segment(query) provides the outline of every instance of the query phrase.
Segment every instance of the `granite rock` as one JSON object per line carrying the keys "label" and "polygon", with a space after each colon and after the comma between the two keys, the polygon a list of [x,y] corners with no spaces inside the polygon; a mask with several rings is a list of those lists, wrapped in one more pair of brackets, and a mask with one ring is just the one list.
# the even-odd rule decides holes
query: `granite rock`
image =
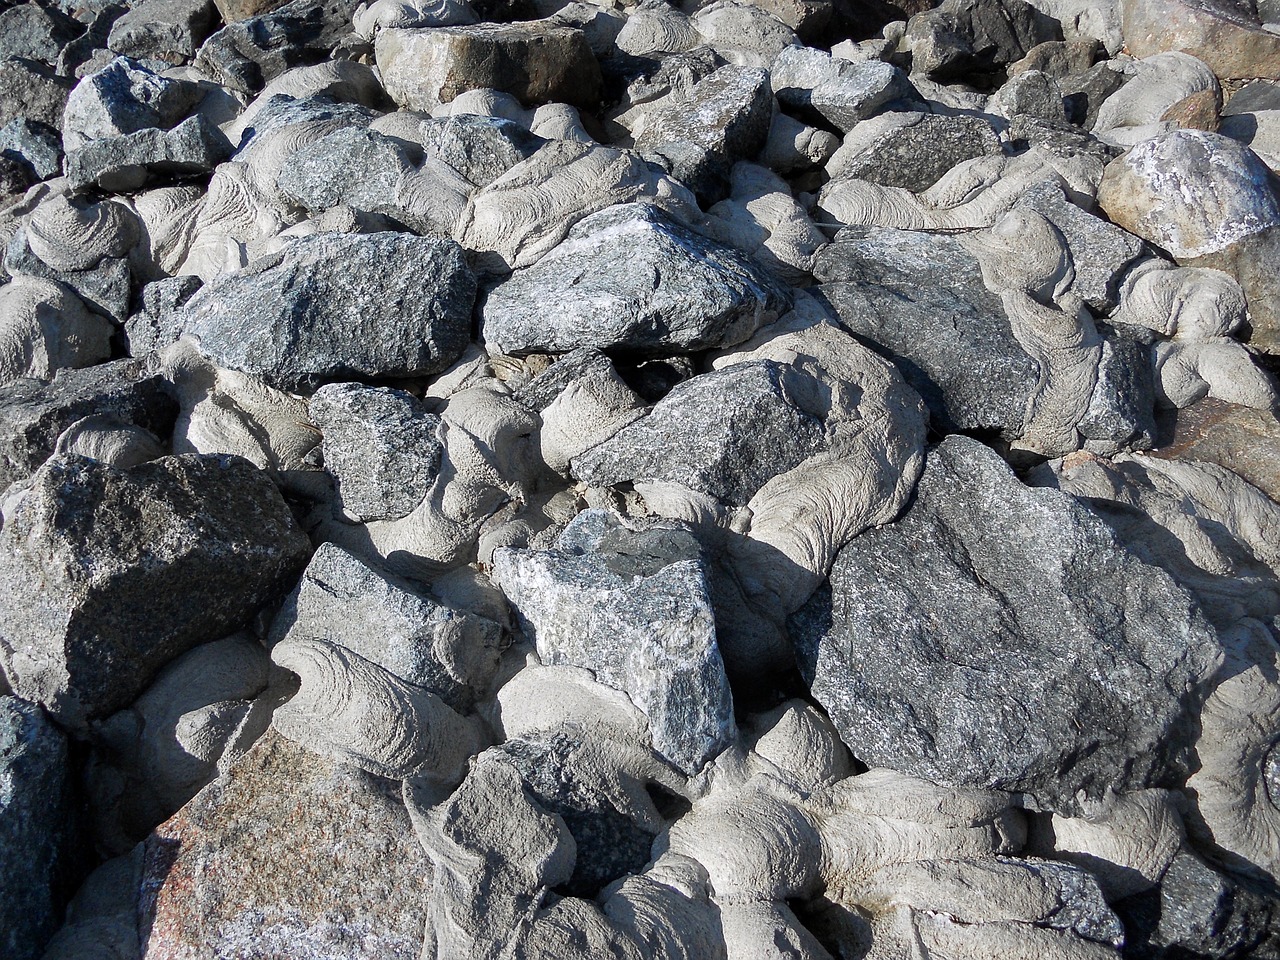
{"label": "granite rock", "polygon": [[1127,49],[1134,57],[1143,58],[1166,51],[1177,50],[1192,54],[1208,64],[1219,78],[1280,78],[1280,36],[1265,29],[1257,14],[1263,4],[1239,4],[1224,0],[1118,0]]}
{"label": "granite rock", "polygon": [[912,54],[912,71],[936,80],[947,80],[969,74],[988,74],[1022,59],[1032,49],[1042,43],[1063,39],[1060,23],[1021,0],[945,0],[939,6],[913,16],[908,22],[902,43]]}
{"label": "granite rock", "polygon": [[151,179],[195,176],[208,173],[232,154],[231,146],[222,132],[201,114],[197,114],[167,130],[150,128],[131,133],[96,139],[69,151],[66,160],[68,180],[75,189],[93,185],[106,191],[123,192],[138,190]]}
{"label": "granite rock", "polygon": [[958,163],[975,158],[1001,154],[1002,148],[995,130],[983,118],[906,111],[885,113],[858,123],[847,135],[825,168],[830,179],[859,178],[886,186],[902,187],[918,193],[928,188]]}
{"label": "granite rock", "polygon": [[0,60],[23,59],[41,62],[50,66],[56,66],[62,49],[83,31],[83,26],[56,6],[46,6],[35,3],[20,3],[0,12]]}
{"label": "granite rock", "polygon": [[107,40],[107,48],[117,55],[165,61],[174,64],[184,64],[193,59],[200,46],[213,30],[217,21],[217,11],[212,0],[144,0],[134,4],[113,24]]}
{"label": "granite rock", "polygon": [[492,182],[520,162],[529,158],[545,141],[517,123],[508,119],[470,114],[422,120],[419,132],[424,153],[446,164],[476,186],[483,186]]}
{"label": "granite rock", "polygon": [[63,115],[73,84],[42,64],[31,60],[11,59],[0,61],[0,124],[7,124],[15,120],[24,119],[55,128],[62,127]]}
{"label": "granite rock", "polygon": [[69,152],[94,140],[135,133],[152,128],[170,129],[184,119],[204,93],[194,82],[166,78],[140,62],[127,57],[117,57],[104,67],[81,80],[71,92],[66,103],[66,112],[60,124],[63,134],[63,147]]}
{"label": "granite rock", "polygon": [[1280,422],[1272,412],[1245,407],[1206,397],[1189,408],[1165,412],[1161,419],[1161,443],[1151,455],[1165,458],[1206,461],[1228,468],[1263,491],[1274,500],[1280,501]]}
{"label": "granite rock", "polygon": [[60,172],[63,155],[59,133],[52,128],[20,116],[6,124],[0,131],[0,154],[18,160],[31,169],[36,180],[45,180],[55,176]]}
{"label": "granite rock", "polygon": [[792,46],[780,51],[771,68],[770,80],[779,103],[802,119],[833,126],[845,134],[851,131],[857,123],[871,117],[895,101],[912,98],[915,92],[902,70],[890,64],[877,61],[854,64],[819,50]]}
{"label": "granite rock", "polygon": [[396,215],[400,182],[414,168],[407,150],[391,138],[360,127],[353,126],[340,128],[297,151],[282,171],[277,182],[281,193],[316,215],[342,203],[356,212]]}
{"label": "granite rock", "polygon": [[128,351],[131,356],[140,358],[159,351],[177,341],[182,334],[183,306],[203,286],[198,278],[189,274],[159,279],[147,284],[141,289],[139,309],[125,322],[124,335]]}
{"label": "granite rock", "polygon": [[1154,445],[1156,434],[1154,414],[1155,406],[1155,391],[1150,349],[1147,344],[1114,334],[1103,338],[1096,382],[1089,406],[1077,427],[1085,441],[1084,450],[1106,456],[1125,450],[1145,450]]}

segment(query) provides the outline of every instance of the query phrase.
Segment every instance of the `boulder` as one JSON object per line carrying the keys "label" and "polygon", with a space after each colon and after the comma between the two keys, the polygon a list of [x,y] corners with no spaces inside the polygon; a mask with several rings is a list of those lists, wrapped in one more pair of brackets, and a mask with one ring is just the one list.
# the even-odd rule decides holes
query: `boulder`
{"label": "boulder", "polygon": [[992,73],[1025,57],[1030,50],[1042,43],[1063,39],[1060,23],[1022,0],[946,0],[935,8],[918,14],[908,21],[902,44],[912,55],[912,71],[936,80],[954,79],[969,74]]}
{"label": "boulder", "polygon": [[342,203],[356,212],[396,214],[401,180],[414,168],[408,151],[394,139],[361,127],[354,126],[340,128],[297,151],[281,172],[277,185],[282,193],[316,215]]}
{"label": "boulder", "polygon": [[36,180],[46,180],[60,173],[62,157],[61,139],[56,130],[39,122],[20,117],[10,121],[0,129],[0,155],[17,160],[28,167]]}
{"label": "boulder", "polygon": [[545,141],[510,119],[470,114],[424,119],[418,131],[424,153],[448,165],[471,183],[480,186],[489,184],[516,165],[532,156]]}
{"label": "boulder", "polygon": [[184,119],[204,94],[194,82],[166,78],[140,62],[122,55],[80,81],[67,99],[65,115],[61,122],[64,149],[69,152],[93,140],[135,133],[152,128],[169,129]]}
{"label": "boulder", "polygon": [[1222,79],[1280,78],[1280,36],[1265,29],[1257,14],[1259,5],[1234,3],[1229,0],[1118,0],[1127,51],[1140,59],[1166,51],[1184,51],[1204,61]]}
{"label": "boulder", "polygon": [[74,189],[94,185],[103,190],[121,192],[137,190],[153,178],[188,177],[209,173],[232,153],[231,145],[220,131],[200,113],[167,130],[150,128],[133,133],[95,139],[69,152],[67,156],[67,178]]}
{"label": "boulder", "polygon": [[104,317],[89,311],[83,301],[63,285],[53,280],[19,275],[11,282],[0,287],[0,376],[0,385],[21,378],[51,379],[60,369],[87,367],[110,358],[114,325]]}
{"label": "boulder", "polygon": [[226,635],[287,586],[310,553],[310,545],[270,479],[242,458],[190,455],[167,457],[124,470],[72,454],[61,454],[49,460],[7,504],[0,536],[0,661],[14,693],[41,703],[60,724],[76,730],[127,705],[144,689],[164,664],[200,643]]}
{"label": "boulder", "polygon": [[[701,236],[652,205],[637,203],[613,207],[579,221],[561,244],[532,266],[517,271],[487,294],[481,309],[483,339],[502,353],[563,352],[586,346],[602,349],[617,348],[648,356],[736,345],[786,310],[788,291],[758,265],[730,247]],[[549,314],[541,305],[554,301],[558,308]]]}
{"label": "boulder", "polygon": [[791,621],[802,672],[856,757],[944,784],[981,786],[1032,794],[1037,802],[1069,814],[1080,800],[1107,792],[1180,784],[1186,776],[1197,687],[1213,672],[1221,656],[1217,636],[1194,600],[1168,574],[1139,560],[1119,544],[1108,526],[1062,493],[1024,487],[996,454],[969,438],[952,436],[930,453],[912,505],[900,520],[856,537],[837,558],[829,584]]}
{"label": "boulder", "polygon": [[34,3],[20,3],[0,12],[0,60],[22,59],[41,62],[50,66],[56,66],[62,49],[84,31],[82,25],[57,7],[47,7]]}
{"label": "boulder", "polygon": [[200,349],[218,365],[257,376],[272,386],[287,390],[334,380],[364,377],[424,376],[444,370],[460,355],[468,342],[476,281],[458,245],[446,239],[385,232],[366,235],[318,234],[291,240],[279,252],[208,283],[186,304],[185,332],[199,340]]}
{"label": "boulder", "polygon": [[831,179],[857,178],[888,186],[905,188],[917,193],[930,187],[949,170],[964,161],[983,156],[998,155],[1002,152],[1000,141],[991,125],[980,117],[909,112],[887,112],[856,124],[827,163],[826,172]]}
{"label": "boulder", "polygon": [[73,84],[44,65],[31,60],[11,59],[0,61],[0,124],[7,124],[14,120],[23,119],[44,124],[49,127],[58,128],[62,127],[63,115]]}
{"label": "boulder", "polygon": [[217,21],[217,10],[212,0],[143,0],[132,5],[113,25],[107,39],[107,47],[112,53],[142,59],[159,60],[174,64],[184,64],[193,59],[201,45],[213,30]]}
{"label": "boulder", "polygon": [[846,134],[859,122],[867,119],[895,101],[914,96],[915,92],[901,70],[887,63],[872,61],[854,64],[816,49],[792,46],[782,50],[773,63],[770,74],[773,90],[780,104],[803,119],[834,126]]}
{"label": "boulder", "polygon": [[1161,446],[1151,455],[1167,458],[1209,462],[1228,468],[1266,493],[1280,503],[1280,422],[1271,411],[1253,409],[1207,397],[1186,409],[1166,412],[1163,416]]}

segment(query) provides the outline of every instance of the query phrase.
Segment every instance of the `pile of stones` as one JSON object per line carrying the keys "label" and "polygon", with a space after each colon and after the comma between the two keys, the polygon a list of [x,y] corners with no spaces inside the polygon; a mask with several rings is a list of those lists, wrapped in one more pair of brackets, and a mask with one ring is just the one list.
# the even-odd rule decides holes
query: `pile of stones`
{"label": "pile of stones", "polygon": [[0,0],[0,954],[9,960],[629,958],[667,960],[1280,957],[1280,193],[1280,5],[1265,0],[424,0]]}

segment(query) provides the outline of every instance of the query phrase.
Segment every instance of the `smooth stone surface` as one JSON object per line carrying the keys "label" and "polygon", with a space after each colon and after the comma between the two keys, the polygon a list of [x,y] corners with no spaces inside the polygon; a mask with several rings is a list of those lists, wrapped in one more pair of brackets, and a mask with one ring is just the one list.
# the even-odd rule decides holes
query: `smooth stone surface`
{"label": "smooth stone surface", "polygon": [[1280,503],[1280,420],[1271,412],[1249,408],[1206,397],[1186,409],[1165,412],[1161,418],[1162,444],[1152,455],[1166,458],[1207,461],[1229,469]]}
{"label": "smooth stone surface", "polygon": [[[566,352],[581,347],[612,348],[652,356],[738,344],[782,313],[790,300],[786,289],[760,266],[732,248],[696,233],[650,204],[635,203],[612,207],[582,220],[570,230],[565,240],[533,266],[518,270],[489,293],[481,308],[483,341],[501,353]],[[554,312],[543,309],[548,302],[557,304]]]}
{"label": "smooth stone surface", "polygon": [[791,621],[803,674],[856,758],[945,784],[980,786],[1032,794],[1038,802],[1070,815],[1082,796],[1179,783],[1186,777],[1195,685],[1207,678],[1221,657],[1216,635],[1194,601],[1166,572],[1144,564],[1120,545],[1107,525],[1061,493],[1024,487],[996,454],[971,439],[948,437],[930,455],[913,504],[899,521],[864,533],[840,553],[830,583]]}
{"label": "smooth stone surface", "polygon": [[977,260],[956,237],[879,228],[846,228],[815,257],[814,274],[821,283],[815,294],[832,308],[843,326],[876,351],[894,361],[908,383],[922,395],[937,428],[942,431],[996,431],[1010,440],[1019,436],[1024,424],[1026,405],[1037,384],[1038,367],[1017,343],[999,297],[986,289]]}
{"label": "smooth stone surface", "polygon": [[655,750],[690,775],[728,746],[736,736],[731,692],[717,643],[706,570],[697,540],[684,529],[656,525],[632,530],[604,511],[590,510],[579,515],[563,532],[554,551],[500,549],[495,553],[493,576],[514,607],[525,634],[534,641],[543,663],[591,669],[599,682],[625,692],[649,721]]}
{"label": "smooth stone surface", "polygon": [[184,331],[198,339],[201,351],[221,366],[256,375],[272,386],[288,390],[336,379],[421,376],[442,371],[460,355],[468,342],[476,282],[459,246],[448,239],[392,233],[364,235],[318,234],[290,241],[279,253],[263,258],[243,270],[215,278],[187,303]]}
{"label": "smooth stone surface", "polygon": [[1263,29],[1254,5],[1223,0],[1118,0],[1127,51],[1138,59],[1165,51],[1180,50],[1191,54],[1208,64],[1221,79],[1280,78],[1280,36]]}
{"label": "smooth stone surface", "polygon": [[247,461],[236,457],[187,455],[167,457],[122,471],[83,457],[61,453],[36,472],[24,494],[7,504],[0,541],[0,658],[13,692],[43,705],[60,724],[77,729],[130,703],[165,663],[200,643],[227,635],[288,584],[310,555],[310,545],[271,480]]}
{"label": "smooth stone surface", "polygon": [[145,960],[177,960],[193,956],[288,957],[292,960],[417,960],[421,952],[432,866],[416,838],[400,796],[400,785],[313,754],[269,730],[251,751],[147,839],[139,906]]}

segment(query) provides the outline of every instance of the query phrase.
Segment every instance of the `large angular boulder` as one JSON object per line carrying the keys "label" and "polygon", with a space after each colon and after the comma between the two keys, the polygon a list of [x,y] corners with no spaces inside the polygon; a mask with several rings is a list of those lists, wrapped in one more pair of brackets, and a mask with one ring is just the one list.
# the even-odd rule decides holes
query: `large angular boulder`
{"label": "large angular boulder", "polygon": [[92,140],[67,155],[67,172],[70,183],[75,188],[93,185],[105,190],[124,192],[140,189],[150,178],[192,176],[210,173],[216,165],[231,155],[231,145],[220,131],[202,115],[198,114],[167,130],[149,128],[132,133]]}
{"label": "large angular boulder", "polygon": [[[483,339],[502,353],[565,352],[581,347],[617,348],[644,355],[663,355],[738,344],[785,311],[790,294],[761,267],[732,248],[702,236],[650,204],[637,203],[615,206],[583,219],[569,231],[568,237],[535,265],[515,272],[490,292],[481,309]],[[547,303],[556,303],[554,312],[544,309]]]}
{"label": "large angular boulder", "polygon": [[781,51],[772,65],[770,79],[779,103],[808,121],[832,125],[844,133],[850,132],[858,123],[871,117],[895,101],[915,96],[914,89],[903,72],[891,64],[875,61],[853,64],[820,50],[790,45]]}
{"label": "large angular boulder", "polygon": [[197,84],[160,75],[141,62],[122,55],[80,81],[67,99],[65,113],[61,122],[65,150],[71,151],[93,140],[139,132],[151,128],[169,129],[186,117],[189,110],[197,104],[203,93]]}
{"label": "large angular boulder", "polygon": [[1179,50],[1192,54],[1210,66],[1220,79],[1280,78],[1280,36],[1265,27],[1258,15],[1265,5],[1224,0],[1119,0],[1118,4],[1127,51],[1137,58],[1145,58],[1164,51]]}
{"label": "large angular boulder", "polygon": [[0,60],[0,124],[6,124],[17,119],[36,121],[51,127],[60,128],[73,83],[38,62],[19,59]]}
{"label": "large angular boulder", "polygon": [[219,365],[259,377],[270,385],[287,390],[339,379],[420,376],[442,371],[460,355],[468,342],[476,282],[459,245],[446,239],[385,232],[366,235],[318,234],[292,240],[280,251],[231,274],[215,278],[187,303],[184,331],[198,340],[201,350]]}
{"label": "large angular boulder", "polygon": [[1081,797],[1181,782],[1186,775],[1192,713],[1198,685],[1212,673],[1221,656],[1216,634],[1191,596],[1163,571],[1140,561],[1118,543],[1107,524],[1061,493],[1024,487],[996,454],[970,438],[948,437],[929,457],[911,508],[899,521],[861,534],[842,551],[832,571],[829,589],[819,593],[791,622],[802,671],[856,757],[872,765],[887,766],[944,784],[982,786],[1032,794],[1038,802],[1070,814]]}
{"label": "large angular boulder", "polygon": [[60,724],[77,729],[130,703],[166,663],[197,644],[226,635],[287,586],[310,554],[310,544],[267,475],[239,457],[186,455],[167,457],[123,471],[81,456],[59,454],[37,471],[24,491],[7,502],[0,544],[0,663],[14,692],[43,705]]}

